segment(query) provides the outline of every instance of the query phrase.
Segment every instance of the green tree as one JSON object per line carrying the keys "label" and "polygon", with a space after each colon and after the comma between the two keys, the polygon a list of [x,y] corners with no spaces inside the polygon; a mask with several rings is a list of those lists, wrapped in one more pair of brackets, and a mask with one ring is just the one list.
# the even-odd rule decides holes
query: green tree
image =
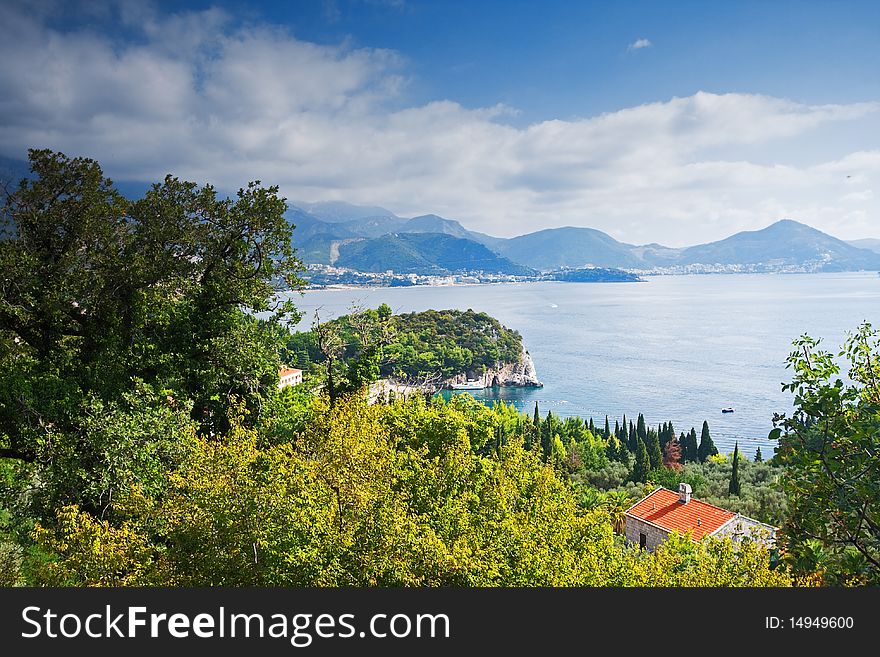
{"label": "green tree", "polygon": [[659,469],[663,464],[663,458],[659,442],[659,439],[657,435],[649,436],[650,450],[649,448],[648,453],[651,469],[653,470]]}
{"label": "green tree", "polygon": [[704,420],[702,428],[699,446],[697,452],[697,458],[701,463],[705,462],[711,456],[719,453],[710,435],[708,422]]}
{"label": "green tree", "polygon": [[608,491],[604,496],[600,502],[600,506],[604,508],[609,514],[615,533],[623,535],[625,531],[625,513],[633,503],[634,501],[625,491]]}
{"label": "green tree", "polygon": [[318,363],[331,406],[345,395],[363,393],[379,378],[381,361],[384,348],[391,342],[393,333],[390,310],[387,305],[376,310],[355,308],[348,314],[334,321],[322,322],[316,312],[312,330],[320,356]]}
{"label": "green tree", "polygon": [[682,452],[682,463],[694,462],[698,462],[698,448],[696,438],[696,433],[693,427],[689,433],[682,433],[679,440]]}
{"label": "green tree", "polygon": [[300,586],[785,586],[792,584],[784,569],[771,570],[768,551],[753,543],[734,548],[730,541],[705,540],[698,543],[675,535],[654,554],[639,554],[623,547],[614,536],[631,501],[620,491],[608,494],[583,491],[590,511],[579,505],[571,486],[515,440],[488,454],[479,454],[508,411],[486,407],[463,396],[447,403],[416,398],[383,405],[368,405],[356,395],[329,406],[325,397],[317,401],[312,419],[290,443],[262,446],[257,430],[244,427],[234,415],[226,436],[188,439],[183,467],[164,474],[168,481],[158,496],[136,486],[113,502],[116,510],[112,524],[74,506],[60,508],[53,526],[36,526],[37,549],[27,554],[29,583],[57,585]]}
{"label": "green tree", "polygon": [[646,424],[644,416],[640,413],[638,416],[637,421],[636,431],[638,438],[647,444],[648,440]]}
{"label": "green tree", "polygon": [[[777,416],[771,438],[780,441],[774,460],[784,466],[784,485],[788,501],[788,515],[784,523],[782,541],[787,551],[793,558],[808,551],[811,544],[821,546],[822,563],[817,566],[829,583],[880,583],[880,474],[878,470],[877,440],[880,430],[880,339],[876,329],[866,322],[848,336],[840,350],[833,354],[821,348],[819,341],[805,335],[796,340],[787,361],[793,379],[782,388],[794,395],[794,411],[790,417]],[[835,357],[845,360],[848,366],[845,382]]]}
{"label": "green tree", "polygon": [[759,463],[763,462],[763,458],[760,446],[758,447],[757,447],[754,459],[755,462]]}
{"label": "green tree", "polygon": [[548,411],[547,415],[541,423],[540,435],[542,452],[543,456],[545,462],[550,462],[554,452],[554,439],[562,430],[562,423],[553,415],[551,411]]}
{"label": "green tree", "polygon": [[637,437],[638,445],[635,454],[635,462],[633,468],[631,479],[636,482],[646,482],[651,469],[650,461],[647,449],[643,441]]}
{"label": "green tree", "polygon": [[728,489],[728,494],[739,496],[741,493],[741,484],[739,476],[739,461],[738,442],[736,442],[732,460],[732,469]]}
{"label": "green tree", "polygon": [[[27,499],[52,506],[75,502],[99,513],[114,486],[99,482],[120,467],[107,463],[114,437],[105,438],[93,417],[130,412],[133,429],[147,411],[135,397],[158,400],[177,415],[183,408],[205,433],[224,432],[231,403],[245,403],[247,423],[258,423],[261,411],[277,393],[280,322],[298,317],[292,304],[277,293],[302,285],[296,274],[301,266],[290,247],[291,227],[283,217],[286,207],[276,188],[251,183],[232,199],[218,198],[214,189],[168,176],[134,203],[122,197],[93,160],[33,149],[29,154],[33,176],[3,198],[0,227],[0,395],[0,456],[26,463],[27,474],[18,479],[23,488],[37,491]],[[140,468],[142,450],[162,453],[164,448],[132,441],[131,466]],[[269,314],[264,323],[252,318],[257,311]],[[100,489],[97,499],[88,493]]]}

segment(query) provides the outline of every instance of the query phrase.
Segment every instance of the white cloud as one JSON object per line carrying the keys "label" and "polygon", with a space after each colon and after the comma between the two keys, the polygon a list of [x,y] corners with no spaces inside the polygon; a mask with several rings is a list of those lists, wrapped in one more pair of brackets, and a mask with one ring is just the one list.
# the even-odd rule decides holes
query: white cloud
{"label": "white cloud", "polygon": [[630,51],[635,51],[652,46],[652,42],[648,39],[644,38],[640,38],[628,45],[627,50]]}
{"label": "white cloud", "polygon": [[[47,147],[97,158],[114,179],[160,180],[167,172],[232,191],[253,178],[279,185],[286,196],[308,201],[337,199],[384,206],[404,216],[432,212],[458,219],[470,228],[503,236],[563,225],[593,226],[627,241],[679,245],[720,238],[738,230],[759,228],[783,216],[800,220],[844,238],[879,236],[877,186],[880,181],[880,103],[812,105],[760,95],[699,93],[577,120],[549,120],[518,128],[506,122],[515,109],[503,106],[470,109],[450,100],[405,106],[406,68],[403,58],[387,50],[321,45],[299,40],[277,26],[239,25],[220,10],[162,16],[146,11],[134,39],[117,40],[84,30],[54,31],[37,15],[0,7],[0,22],[9,27],[0,47],[0,153],[19,157],[27,147]],[[836,132],[855,125],[864,127],[864,141],[856,152],[842,151]],[[797,155],[799,145],[811,144],[812,161]]]}

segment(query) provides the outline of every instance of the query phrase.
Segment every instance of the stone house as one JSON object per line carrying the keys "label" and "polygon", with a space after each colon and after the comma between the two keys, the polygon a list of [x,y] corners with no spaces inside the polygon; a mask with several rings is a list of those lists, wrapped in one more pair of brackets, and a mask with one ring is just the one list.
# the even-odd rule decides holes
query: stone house
{"label": "stone house", "polygon": [[658,488],[629,508],[625,513],[625,535],[628,543],[637,544],[643,549],[652,551],[674,531],[683,534],[690,533],[692,540],[699,540],[706,536],[729,537],[738,542],[745,540],[757,541],[772,546],[775,542],[776,528],[753,519],[692,498],[690,485],[681,482],[678,493],[665,488]]}

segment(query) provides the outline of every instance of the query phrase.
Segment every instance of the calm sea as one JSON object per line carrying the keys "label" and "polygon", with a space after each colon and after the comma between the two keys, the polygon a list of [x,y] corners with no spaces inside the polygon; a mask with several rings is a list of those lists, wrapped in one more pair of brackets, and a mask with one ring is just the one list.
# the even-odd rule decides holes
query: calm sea
{"label": "calm sea", "polygon": [[[373,308],[384,302],[397,312],[458,308],[486,312],[520,332],[545,386],[541,389],[494,389],[475,395],[482,400],[503,399],[530,413],[537,401],[542,414],[591,416],[602,427],[606,413],[612,422],[626,413],[628,420],[643,412],[649,425],[672,420],[678,432],[696,427],[698,434],[703,420],[708,420],[714,441],[722,452],[732,452],[735,440],[750,458],[759,444],[765,457],[773,453],[773,445],[767,439],[773,413],[791,409],[791,397],[781,392],[781,383],[791,377],[784,364],[793,339],[805,332],[824,339],[826,347],[834,348],[864,319],[880,325],[880,277],[875,273],[787,275],[709,275],[648,277],[643,283],[544,283],[309,291],[295,299],[305,318],[298,328],[307,329],[317,308],[324,319],[344,314],[354,303]],[[734,407],[734,413],[721,414],[724,407]]]}

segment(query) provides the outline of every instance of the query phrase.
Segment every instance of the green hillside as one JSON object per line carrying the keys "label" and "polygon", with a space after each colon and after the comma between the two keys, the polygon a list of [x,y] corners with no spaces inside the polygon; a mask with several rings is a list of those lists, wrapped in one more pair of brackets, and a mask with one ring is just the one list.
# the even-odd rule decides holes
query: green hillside
{"label": "green hillside", "polygon": [[486,247],[471,240],[435,233],[399,233],[372,239],[366,239],[341,245],[335,265],[357,270],[378,272],[390,270],[400,273],[410,273],[427,275],[476,271],[514,275],[529,275],[534,273],[531,269],[517,264],[492,252]]}

